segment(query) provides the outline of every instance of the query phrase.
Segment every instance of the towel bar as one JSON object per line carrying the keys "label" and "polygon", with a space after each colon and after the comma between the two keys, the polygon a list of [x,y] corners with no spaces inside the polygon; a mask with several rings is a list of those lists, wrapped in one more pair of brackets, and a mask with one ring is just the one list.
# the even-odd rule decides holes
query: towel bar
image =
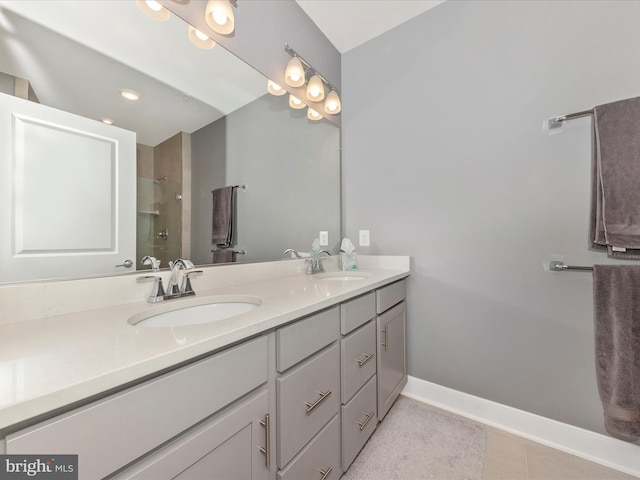
{"label": "towel bar", "polygon": [[588,110],[554,117],[548,120],[548,129],[554,129],[559,128],[563,125],[564,121],[588,116],[593,115],[594,112],[593,109]]}
{"label": "towel bar", "polygon": [[566,265],[561,261],[549,261],[549,270],[552,271],[593,271],[593,267],[581,266],[572,266]]}
{"label": "towel bar", "polygon": [[[240,254],[242,255],[247,254],[246,248],[241,250],[233,250],[233,253]],[[220,249],[212,249],[211,252],[214,252]],[[223,248],[222,250],[224,250]]]}

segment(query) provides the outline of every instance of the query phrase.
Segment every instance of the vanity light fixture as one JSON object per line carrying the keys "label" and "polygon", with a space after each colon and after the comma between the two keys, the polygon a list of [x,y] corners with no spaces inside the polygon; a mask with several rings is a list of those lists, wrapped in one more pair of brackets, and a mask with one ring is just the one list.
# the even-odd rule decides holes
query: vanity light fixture
{"label": "vanity light fixture", "polygon": [[153,19],[159,21],[167,21],[170,17],[170,11],[154,0],[137,0],[136,2],[138,7],[144,14]]}
{"label": "vanity light fixture", "polygon": [[120,93],[122,97],[128,100],[133,101],[137,101],[140,99],[140,95],[137,93],[131,90],[121,90]]}
{"label": "vanity light fixture", "polygon": [[306,96],[309,100],[316,101],[322,101],[325,95],[323,82],[317,74],[314,74],[310,79],[308,83],[306,92]]}
{"label": "vanity light fixture", "polygon": [[236,0],[209,0],[206,6],[205,13],[205,20],[208,26],[214,31],[223,35],[228,35],[233,32],[235,23],[232,5],[237,6]]}
{"label": "vanity light fixture", "polygon": [[207,50],[212,48],[217,44],[205,34],[191,25],[188,25],[188,37],[192,44],[193,44],[199,48]]}
{"label": "vanity light fixture", "polygon": [[272,95],[279,96],[283,95],[287,92],[281,86],[272,81],[272,80],[268,79],[268,83],[267,88],[268,92],[272,94]]}
{"label": "vanity light fixture", "polygon": [[322,115],[321,115],[310,107],[309,107],[307,111],[307,118],[311,120],[319,120],[323,118]]}
{"label": "vanity light fixture", "polygon": [[306,107],[306,105],[300,100],[292,94],[290,94],[289,99],[289,106],[294,109],[302,109]]}
{"label": "vanity light fixture", "polygon": [[289,85],[293,87],[298,87],[303,86],[306,80],[305,75],[304,68],[300,60],[297,56],[293,56],[289,61],[285,70],[285,82]]}
{"label": "vanity light fixture", "polygon": [[324,105],[324,109],[326,113],[331,114],[338,114],[341,110],[341,102],[339,96],[335,90],[331,90],[327,96]]}
{"label": "vanity light fixture", "polygon": [[[287,44],[285,42],[284,47],[286,52],[292,57],[288,63],[285,72],[285,80],[287,84],[293,87],[300,87],[304,85],[306,81],[306,70],[310,71],[311,75],[306,90],[306,98],[311,101],[320,102],[325,99],[325,87],[329,90],[323,107],[325,113],[334,115],[340,113],[341,109],[341,104],[338,90],[315,69]],[[308,114],[308,118],[315,120],[323,118],[317,111],[310,108]],[[290,97],[290,105],[294,108],[302,108],[294,106]]]}

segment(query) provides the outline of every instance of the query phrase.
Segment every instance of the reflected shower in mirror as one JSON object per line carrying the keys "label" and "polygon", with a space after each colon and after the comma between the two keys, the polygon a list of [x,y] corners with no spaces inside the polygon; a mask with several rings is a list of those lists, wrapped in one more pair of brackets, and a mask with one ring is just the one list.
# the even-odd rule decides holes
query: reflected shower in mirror
{"label": "reflected shower in mirror", "polygon": [[[133,257],[137,269],[144,254],[161,258],[163,268],[173,259],[186,256],[198,264],[212,263],[212,190],[227,185],[247,184],[247,189],[236,192],[235,250],[247,252],[236,257],[241,263],[280,259],[285,248],[307,251],[320,230],[329,231],[330,248],[338,245],[340,238],[340,129],[325,121],[315,122],[306,119],[305,112],[290,109],[285,98],[267,94],[267,78],[218,45],[210,50],[197,49],[188,39],[188,25],[173,15],[167,22],[154,22],[136,9],[135,2],[87,1],[0,2],[0,93],[13,95],[21,88],[42,104],[98,121],[109,119],[114,127],[136,132],[137,188],[137,227],[135,252],[122,253],[122,260]],[[126,88],[140,95],[139,101],[127,101],[119,95]],[[81,275],[117,274],[122,267],[110,271],[88,270]],[[78,275],[76,270],[56,272],[58,279]],[[50,278],[35,272],[30,279]],[[0,283],[12,282],[12,278],[0,278]],[[85,261],[69,257],[69,263]],[[0,162],[11,162],[12,158],[0,158]]]}

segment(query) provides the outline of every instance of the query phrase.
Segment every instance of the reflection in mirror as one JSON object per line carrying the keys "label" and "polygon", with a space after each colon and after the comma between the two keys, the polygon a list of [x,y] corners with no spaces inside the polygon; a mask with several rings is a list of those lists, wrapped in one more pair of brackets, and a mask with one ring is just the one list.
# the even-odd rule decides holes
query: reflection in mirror
{"label": "reflection in mirror", "polygon": [[[340,172],[339,129],[325,121],[315,122],[306,119],[305,111],[289,109],[286,96],[276,97],[266,93],[267,79],[218,45],[210,50],[199,50],[188,40],[186,23],[173,16],[166,22],[155,22],[144,16],[132,2],[94,1],[0,1],[0,94],[13,94],[27,83],[26,91],[41,104],[98,121],[107,118],[113,122],[111,129],[125,129],[136,133],[137,206],[130,203],[136,217],[135,252],[122,252],[120,243],[110,249],[121,261],[132,259],[137,269],[146,254],[161,259],[163,268],[176,258],[186,257],[198,264],[212,263],[212,189],[246,183],[247,189],[235,191],[236,206],[233,250],[247,253],[235,256],[238,262],[252,262],[279,259],[286,248],[307,251],[321,229],[329,232],[329,249],[340,242]],[[0,283],[47,278],[120,273],[124,267],[91,267],[85,255],[78,258],[65,253],[65,263],[83,268],[56,269],[55,274],[30,271],[26,277],[0,277]],[[4,245],[11,244],[16,233],[13,223],[2,224]],[[130,89],[140,94],[140,100],[130,103],[119,96],[121,89]],[[12,159],[2,150],[1,164],[9,170]],[[16,254],[2,247],[0,257]],[[9,180],[7,188],[16,188]],[[16,213],[9,209],[5,217]],[[61,176],[72,172],[59,171]]]}

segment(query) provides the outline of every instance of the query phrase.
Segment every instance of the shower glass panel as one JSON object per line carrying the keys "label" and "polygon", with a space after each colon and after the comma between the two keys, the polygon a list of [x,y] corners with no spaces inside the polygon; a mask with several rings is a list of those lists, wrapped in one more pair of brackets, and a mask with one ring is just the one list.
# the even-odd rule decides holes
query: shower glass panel
{"label": "shower glass panel", "polygon": [[[152,256],[161,261],[161,267],[168,268],[169,262],[181,257],[181,241],[182,235],[181,228],[182,218],[181,183],[164,176],[156,178],[137,177],[137,203],[138,207],[137,224],[137,263],[146,255]],[[138,264],[137,269],[149,268]]]}

